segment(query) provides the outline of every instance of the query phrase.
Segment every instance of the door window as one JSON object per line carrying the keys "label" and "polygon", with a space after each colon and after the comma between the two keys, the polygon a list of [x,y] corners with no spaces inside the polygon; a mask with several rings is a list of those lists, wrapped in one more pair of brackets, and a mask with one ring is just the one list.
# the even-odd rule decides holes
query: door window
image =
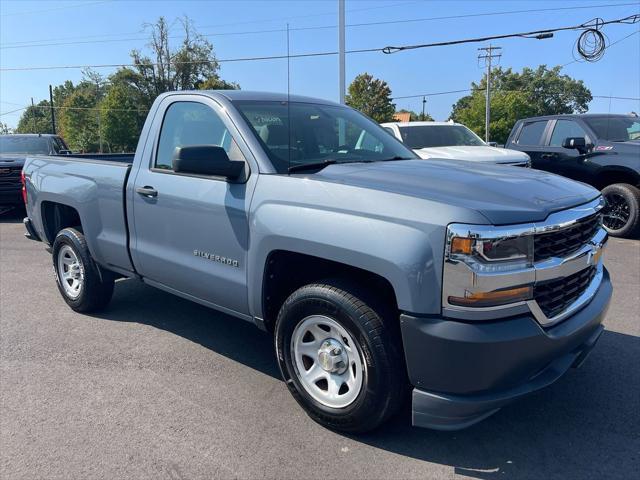
{"label": "door window", "polygon": [[518,137],[517,144],[522,145],[542,145],[543,136],[547,122],[546,120],[544,121],[537,121],[526,123],[522,128]]}
{"label": "door window", "polygon": [[154,166],[158,169],[167,170],[172,170],[172,161],[176,148],[185,146],[200,145],[214,145],[224,148],[230,159],[245,161],[236,143],[220,118],[209,106],[195,102],[175,102],[167,108],[161,129]]}
{"label": "door window", "polygon": [[583,128],[576,122],[571,120],[561,120],[556,120],[556,122],[550,142],[550,146],[560,147],[565,139],[571,137],[583,137],[588,144],[587,135]]}

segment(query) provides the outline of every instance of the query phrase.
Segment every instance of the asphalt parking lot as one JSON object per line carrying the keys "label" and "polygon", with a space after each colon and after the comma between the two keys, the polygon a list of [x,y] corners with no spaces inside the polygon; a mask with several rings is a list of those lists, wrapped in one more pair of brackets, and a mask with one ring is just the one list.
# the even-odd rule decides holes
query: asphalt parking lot
{"label": "asphalt parking lot", "polygon": [[110,308],[99,315],[86,316],[71,312],[60,296],[53,281],[50,257],[41,244],[24,239],[20,213],[0,216],[0,479],[72,478],[169,478],[450,478],[458,475],[477,479],[506,478],[632,478],[640,463],[640,241],[611,239],[606,259],[616,289],[603,337],[585,365],[549,388],[508,407],[482,423],[462,432],[440,432],[410,428],[407,417],[400,417],[377,432],[356,438],[333,433],[313,423],[299,408],[279,378],[270,336],[248,324],[133,281],[119,281]]}

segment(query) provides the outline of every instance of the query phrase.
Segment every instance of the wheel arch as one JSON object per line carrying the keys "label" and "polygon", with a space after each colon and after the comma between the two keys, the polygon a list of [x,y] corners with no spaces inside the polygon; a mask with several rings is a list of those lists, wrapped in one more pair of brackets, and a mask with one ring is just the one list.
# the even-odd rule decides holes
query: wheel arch
{"label": "wheel arch", "polygon": [[82,232],[82,223],[80,215],[76,208],[59,202],[49,201],[43,201],[41,204],[41,216],[43,229],[47,243],[52,245],[58,232],[65,228],[72,227],[78,227]]}
{"label": "wheel arch", "polygon": [[264,266],[262,281],[261,297],[264,328],[272,332],[279,309],[289,295],[302,286],[329,278],[337,278],[354,281],[358,284],[364,284],[375,290],[377,298],[395,312],[398,312],[398,300],[395,289],[390,281],[380,274],[341,262],[294,251],[281,249],[271,251],[267,257]]}
{"label": "wheel arch", "polygon": [[626,183],[640,188],[640,174],[629,168],[622,166],[614,166],[612,167],[605,167],[598,172],[596,180],[596,187],[601,190],[610,185],[620,183]]}

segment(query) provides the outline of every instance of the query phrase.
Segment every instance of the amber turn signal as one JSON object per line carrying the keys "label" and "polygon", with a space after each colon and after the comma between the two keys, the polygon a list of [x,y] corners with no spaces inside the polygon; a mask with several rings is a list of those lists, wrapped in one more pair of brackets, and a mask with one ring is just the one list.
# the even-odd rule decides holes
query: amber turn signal
{"label": "amber turn signal", "polygon": [[451,254],[465,254],[470,255],[472,252],[473,244],[474,240],[472,238],[454,237],[451,242]]}
{"label": "amber turn signal", "polygon": [[520,301],[531,299],[533,291],[532,286],[527,286],[510,289],[500,290],[489,292],[466,292],[465,297],[456,297],[450,296],[448,300],[450,304],[455,305],[471,307],[481,307],[503,305]]}

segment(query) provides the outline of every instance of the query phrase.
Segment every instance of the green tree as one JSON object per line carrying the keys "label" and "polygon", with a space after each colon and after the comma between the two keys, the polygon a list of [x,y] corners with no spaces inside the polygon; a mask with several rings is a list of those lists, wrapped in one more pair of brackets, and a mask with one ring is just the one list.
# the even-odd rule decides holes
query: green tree
{"label": "green tree", "polygon": [[[504,144],[513,126],[518,119],[537,115],[534,108],[530,103],[526,93],[514,91],[496,91],[491,98],[491,122],[490,126],[491,140]],[[455,116],[454,120],[467,126],[484,139],[485,133],[485,96],[479,92],[468,97],[465,108],[459,110]]]}
{"label": "green tree", "polygon": [[11,134],[13,131],[6,123],[0,122],[0,135],[2,135]]}
{"label": "green tree", "polygon": [[[571,113],[585,113],[588,109],[588,104],[592,99],[591,93],[581,80],[577,80],[562,74],[560,65],[549,69],[545,64],[533,69],[526,67],[520,73],[498,67],[492,71],[491,118],[491,140],[501,143],[505,142],[516,120],[532,116]],[[459,99],[453,106],[451,118],[470,127],[479,135],[484,136],[485,127],[484,120],[486,80],[486,74],[479,83],[472,83],[472,93]]]}
{"label": "green tree", "polygon": [[50,112],[50,102],[45,100],[44,100],[35,105],[27,107],[21,116],[14,133],[52,133],[52,128]]}
{"label": "green tree", "polygon": [[145,108],[149,108],[159,94],[169,91],[199,89],[239,89],[239,84],[222,80],[219,75],[219,64],[216,59],[212,44],[196,31],[191,20],[187,16],[175,22],[183,35],[183,40],[177,48],[172,47],[170,41],[172,28],[164,17],[160,17],[156,23],[144,25],[150,36],[147,53],[137,49],[130,52],[135,67],[121,68],[109,78],[111,83],[125,83],[137,89]]}
{"label": "green tree", "polygon": [[391,97],[391,90],[386,82],[375,78],[366,72],[357,76],[349,86],[345,100],[348,105],[362,112],[378,122],[392,121],[395,111],[395,106],[392,102]]}
{"label": "green tree", "polygon": [[107,91],[106,95],[100,104],[100,131],[102,139],[109,151],[116,152],[131,152],[135,151],[139,135],[145,120],[146,110],[139,107],[141,103],[138,91],[129,85],[118,83],[111,86]]}
{"label": "green tree", "polygon": [[72,150],[77,150],[85,152],[94,152],[99,150],[99,133],[98,129],[99,115],[99,110],[97,104],[97,95],[94,90],[87,88],[78,88],[66,98],[64,102],[61,106],[60,121],[60,131],[66,142]]}

